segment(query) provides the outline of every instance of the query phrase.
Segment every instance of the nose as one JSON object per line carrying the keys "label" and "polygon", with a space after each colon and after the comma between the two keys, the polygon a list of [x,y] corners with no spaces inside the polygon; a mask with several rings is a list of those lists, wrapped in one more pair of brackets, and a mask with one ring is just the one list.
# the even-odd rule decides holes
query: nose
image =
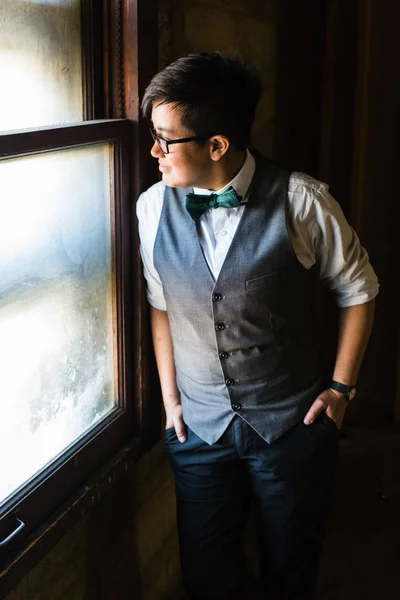
{"label": "nose", "polygon": [[152,157],[157,158],[164,156],[164,154],[161,149],[159,145],[155,140],[151,148],[150,152],[152,156]]}

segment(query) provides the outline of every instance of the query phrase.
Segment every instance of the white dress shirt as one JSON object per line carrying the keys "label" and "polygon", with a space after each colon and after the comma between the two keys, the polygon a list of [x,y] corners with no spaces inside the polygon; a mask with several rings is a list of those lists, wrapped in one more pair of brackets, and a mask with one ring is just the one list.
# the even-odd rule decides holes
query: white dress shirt
{"label": "white dress shirt", "polygon": [[[365,303],[371,300],[378,294],[379,286],[377,278],[370,264],[367,252],[361,245],[356,233],[348,224],[339,205],[329,193],[327,185],[301,173],[295,172],[290,175],[287,203],[287,224],[290,239],[299,262],[308,270],[315,264],[320,279],[334,293],[338,307],[346,307]],[[150,304],[157,309],[167,310],[161,281],[153,262],[153,250],[162,208],[165,186],[164,182],[158,182],[140,196],[137,203],[137,214],[139,222],[140,247],[147,287],[147,297]],[[198,236],[206,261],[216,280],[221,269],[241,217],[246,208],[245,204],[237,208],[219,208],[207,210],[196,222]],[[248,150],[242,170],[225,186],[213,193],[220,194],[231,186],[246,200],[248,191],[255,171],[255,160]],[[194,194],[212,194],[210,190],[194,188]]]}

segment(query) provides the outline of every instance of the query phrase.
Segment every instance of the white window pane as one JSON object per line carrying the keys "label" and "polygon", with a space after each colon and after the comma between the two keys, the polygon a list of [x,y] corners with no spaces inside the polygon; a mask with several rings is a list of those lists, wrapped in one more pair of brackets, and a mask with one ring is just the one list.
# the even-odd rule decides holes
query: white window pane
{"label": "white window pane", "polygon": [[80,0],[0,0],[0,131],[80,121],[83,119],[82,64],[80,10]]}
{"label": "white window pane", "polygon": [[0,502],[41,469],[115,407],[113,308],[111,235],[110,148],[108,143],[87,148],[0,161],[0,474]]}

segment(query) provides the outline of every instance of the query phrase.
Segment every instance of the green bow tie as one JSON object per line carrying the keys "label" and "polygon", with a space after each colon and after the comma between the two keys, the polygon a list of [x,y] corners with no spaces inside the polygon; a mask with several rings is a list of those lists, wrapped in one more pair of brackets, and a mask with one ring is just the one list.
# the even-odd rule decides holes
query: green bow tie
{"label": "green bow tie", "polygon": [[187,194],[185,200],[185,206],[188,213],[193,222],[200,218],[204,213],[211,208],[219,208],[217,207],[232,208],[237,207],[241,205],[242,197],[237,194],[233,187],[232,187],[220,194],[200,195],[192,193]]}

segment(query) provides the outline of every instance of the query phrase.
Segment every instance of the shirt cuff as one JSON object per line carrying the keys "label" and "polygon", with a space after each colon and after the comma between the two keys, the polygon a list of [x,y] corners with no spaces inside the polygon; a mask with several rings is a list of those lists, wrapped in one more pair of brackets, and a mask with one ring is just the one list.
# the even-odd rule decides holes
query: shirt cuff
{"label": "shirt cuff", "polygon": [[336,303],[339,308],[344,308],[358,305],[365,304],[373,300],[377,296],[379,292],[379,287],[376,290],[368,292],[353,294],[346,296],[336,296]]}

